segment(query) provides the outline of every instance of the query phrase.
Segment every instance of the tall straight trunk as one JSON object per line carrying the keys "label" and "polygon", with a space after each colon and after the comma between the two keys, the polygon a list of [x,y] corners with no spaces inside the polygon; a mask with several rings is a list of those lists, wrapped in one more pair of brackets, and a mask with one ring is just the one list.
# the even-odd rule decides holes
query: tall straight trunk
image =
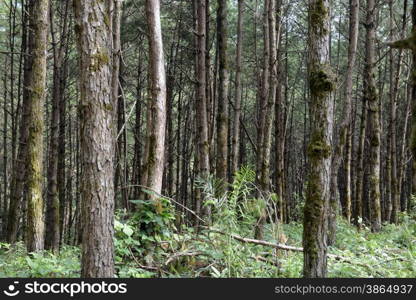
{"label": "tall straight trunk", "polygon": [[7,136],[8,118],[9,111],[8,105],[8,101],[6,101],[8,92],[7,83],[7,77],[4,73],[3,80],[4,93],[3,106],[3,175],[3,200],[0,204],[0,213],[2,216],[2,221],[0,224],[0,238],[2,238],[4,231],[2,230],[6,227],[5,225],[7,222],[8,201],[7,196],[7,186],[8,182],[7,177],[8,177],[7,173],[8,157]]}
{"label": "tall straight trunk", "polygon": [[364,96],[368,105],[368,112],[369,130],[368,135],[370,143],[369,156],[369,186],[371,206],[370,220],[372,232],[378,232],[381,228],[380,188],[380,137],[381,133],[380,124],[380,114],[379,101],[380,101],[375,82],[374,67],[375,63],[375,17],[376,13],[375,2],[374,0],[367,0],[366,33],[366,53],[364,73],[364,79],[366,82],[366,88],[364,91]]}
{"label": "tall straight trunk", "polygon": [[45,99],[46,87],[46,69],[48,30],[48,22],[49,0],[35,1],[30,19],[30,27],[33,31],[32,70],[30,75],[29,84],[29,126],[27,157],[27,164],[28,168],[27,179],[27,197],[28,201],[27,224],[27,236],[26,243],[28,251],[31,252],[42,250],[44,246],[43,200],[42,193],[43,143],[43,131],[44,127],[43,112],[43,107]]}
{"label": "tall straight trunk", "polygon": [[[276,136],[275,134],[276,152],[276,192],[279,204],[279,219],[283,221],[287,220],[288,204],[284,196],[285,194],[285,168],[284,170],[285,162],[285,132],[286,128],[285,111],[285,99],[283,96],[283,85],[282,81],[283,77],[281,73],[283,69],[280,63],[277,64],[277,81],[276,93],[275,116],[275,128]],[[278,26],[277,38],[278,40],[277,45],[278,49],[276,58],[278,62],[281,61],[281,54],[279,42],[282,34],[282,0],[278,0],[276,4],[277,13],[276,26]]]}
{"label": "tall straight trunk", "polygon": [[[408,133],[409,121],[411,109],[411,93],[412,91],[410,86],[408,83],[406,90],[406,95],[407,100],[404,117],[404,121],[401,140],[401,145],[399,154],[398,171],[398,188],[399,188],[398,192],[399,198],[402,194],[403,190],[403,182],[405,179],[406,161]],[[407,210],[407,202],[406,200],[401,203],[402,212]],[[408,77],[409,79],[411,70],[410,69]]]}
{"label": "tall straight trunk", "polygon": [[[269,22],[268,13],[269,15],[270,0],[264,0],[263,25],[263,38],[264,42],[263,49],[263,67],[261,81],[258,85],[257,98],[258,115],[257,140],[256,170],[256,183],[259,188],[257,192],[257,197],[262,199],[263,195],[264,189],[264,180],[262,171],[264,156],[264,142],[267,107],[270,81],[270,47],[269,38],[270,40]],[[264,231],[264,224],[266,221],[266,211],[261,209],[260,215],[255,228],[255,238],[259,239],[263,239]]]}
{"label": "tall straight trunk", "polygon": [[[52,110],[51,111],[50,132],[47,178],[46,216],[45,219],[45,248],[55,252],[59,250],[60,237],[59,222],[60,217],[57,179],[58,165],[59,141],[60,106],[62,93],[61,86],[61,82],[63,54],[62,47],[56,43],[54,28],[54,8],[52,4],[50,6],[50,23],[53,51],[53,57],[54,61],[53,66]],[[61,42],[64,37],[60,36]]]}
{"label": "tall straight trunk", "polygon": [[140,51],[139,53],[137,71],[136,97],[135,115],[134,136],[134,154],[132,174],[133,195],[132,196],[133,199],[139,199],[140,191],[141,165],[142,159],[142,148],[141,133],[142,107],[142,94],[143,84],[142,75],[143,71],[142,66],[142,55]]}
{"label": "tall straight trunk", "polygon": [[217,0],[218,4],[217,17],[217,34],[218,56],[218,91],[217,130],[216,175],[218,179],[222,181],[220,188],[221,192],[226,190],[226,186],[228,174],[228,120],[228,85],[229,73],[228,75],[227,42],[228,35],[227,32],[227,17],[228,15],[227,0]]}
{"label": "tall straight trunk", "polygon": [[[197,44],[196,71],[197,82],[196,97],[196,121],[198,144],[197,148],[198,162],[198,176],[203,180],[207,180],[210,171],[209,158],[208,126],[207,107],[207,84],[206,77],[207,73],[206,66],[207,39],[206,16],[206,0],[197,0],[196,4]],[[196,210],[197,214],[200,213],[203,202],[203,194],[201,190],[196,191]],[[209,211],[205,210],[204,213],[209,214]]]}
{"label": "tall straight trunk", "polygon": [[[390,111],[391,115],[390,118],[391,124],[390,131],[391,153],[390,153],[392,164],[391,176],[392,180],[391,183],[392,215],[391,222],[398,223],[398,215],[401,210],[400,196],[401,170],[402,166],[398,167],[397,152],[397,104],[399,89],[399,83],[403,57],[403,49],[399,49],[398,57],[396,63],[392,58],[392,65],[391,76],[393,76],[394,63],[396,65],[394,76],[391,81],[393,85],[391,92],[391,104]],[[407,0],[405,0],[404,4],[402,22],[402,26],[400,35],[403,39],[406,31]],[[393,0],[389,4],[393,11]],[[402,131],[406,132],[407,122]],[[394,37],[392,32],[392,37]],[[406,118],[407,120],[407,113]]]}
{"label": "tall straight trunk", "polygon": [[236,64],[235,83],[235,96],[234,119],[232,141],[232,163],[231,172],[233,176],[237,172],[239,165],[240,134],[240,122],[241,112],[242,90],[241,82],[242,60],[243,38],[243,29],[244,7],[244,0],[238,0],[238,9],[237,32]]}
{"label": "tall straight trunk", "polygon": [[[337,181],[339,169],[341,164],[344,150],[348,142],[348,134],[352,117],[352,96],[353,74],[356,58],[358,40],[359,26],[359,0],[351,0],[349,10],[350,19],[349,20],[349,35],[348,58],[346,77],[344,100],[342,108],[342,118],[339,129],[339,135],[336,140],[335,151],[332,159],[331,178],[331,188],[329,212],[329,220],[328,224],[329,228],[328,239],[328,244],[331,245],[335,242],[336,226],[336,215],[338,210],[337,187],[338,189]],[[347,222],[350,223],[351,219],[351,198],[347,196],[345,200],[346,206],[346,214]],[[348,191],[351,187],[347,184]],[[350,195],[350,190],[346,193]]]}
{"label": "tall straight trunk", "polygon": [[160,212],[161,204],[158,200],[162,190],[164,162],[165,129],[166,125],[166,76],[165,71],[161,28],[160,15],[160,0],[146,0],[146,14],[148,26],[149,48],[149,90],[150,92],[149,105],[150,110],[149,114],[150,120],[148,123],[148,143],[147,148],[148,152],[147,157],[147,181],[145,186],[151,190],[152,194],[148,195],[150,199],[156,200],[156,207]]}
{"label": "tall straight trunk", "polygon": [[32,56],[27,54],[32,53],[33,45],[33,32],[29,30],[28,21],[29,16],[28,12],[33,10],[33,0],[25,3],[22,19],[22,52],[28,55],[23,55],[24,59],[23,68],[23,83],[22,108],[19,131],[19,142],[15,166],[12,172],[10,198],[10,202],[7,222],[7,240],[10,244],[16,242],[19,223],[23,192],[25,188],[25,180],[27,172],[26,162],[27,156],[27,145],[29,118],[29,110],[30,108],[28,94],[29,96],[29,81],[32,70]]}
{"label": "tall straight trunk", "polygon": [[75,0],[74,5],[76,20],[75,30],[77,34],[80,59],[80,89],[81,93],[80,114],[80,129],[81,159],[83,168],[81,176],[82,227],[81,277],[114,277],[114,250],[113,241],[114,231],[113,227],[114,217],[114,167],[113,163],[115,150],[114,113],[115,108],[111,93],[111,74],[112,24],[113,0],[91,2],[87,1]]}
{"label": "tall straight trunk", "polygon": [[[72,197],[72,189],[70,188],[72,184],[72,176],[67,176],[66,161],[66,122],[67,102],[68,98],[64,93],[67,84],[69,52],[70,46],[68,42],[70,38],[70,31],[69,29],[72,24],[72,14],[70,14],[71,8],[69,1],[65,1],[64,7],[63,26],[61,37],[60,49],[62,53],[61,55],[63,59],[62,64],[59,87],[60,91],[59,116],[59,126],[58,149],[58,166],[57,179],[59,203],[59,211],[60,221],[59,225],[60,235],[60,244],[64,244],[64,239],[67,228],[66,208],[68,207],[72,210],[72,203],[70,200]],[[71,140],[71,125],[69,119],[69,137]],[[66,179],[68,178],[68,190],[67,192]],[[71,153],[72,149],[70,145],[69,149]],[[67,170],[72,171],[71,166]],[[70,233],[68,230],[68,237]],[[71,155],[70,156],[70,163],[71,161]]]}
{"label": "tall straight trunk", "polygon": [[124,195],[125,188],[121,191],[122,176],[122,159],[121,161],[123,150],[123,133],[122,135],[124,120],[123,121],[124,113],[123,97],[119,94],[120,76],[121,45],[120,33],[122,1],[114,1],[114,7],[112,25],[113,50],[112,57],[112,77],[111,88],[113,105],[116,110],[114,115],[117,117],[117,143],[115,159],[115,174],[114,179],[115,201],[116,208],[118,207],[117,198],[119,191]]}
{"label": "tall straight trunk", "polygon": [[331,148],[333,125],[333,102],[332,95],[335,89],[335,79],[330,64],[329,42],[330,38],[330,0],[309,0],[309,55],[308,70],[310,94],[311,133],[307,153],[309,160],[309,167],[308,182],[304,212],[303,233],[304,263],[303,273],[304,277],[325,277],[327,272],[327,211],[329,202],[330,184],[331,154]]}
{"label": "tall straight trunk", "polygon": [[[412,90],[411,99],[412,106],[411,121],[411,132],[410,149],[413,157],[412,164],[412,180],[411,182],[412,186],[411,191],[412,195],[416,195],[416,72],[412,72],[411,79]],[[407,43],[412,45],[412,70],[416,70],[416,49],[415,45],[416,37],[416,0],[413,0],[413,5],[411,14],[412,16],[412,36],[409,38],[412,39],[412,43]]]}
{"label": "tall straight trunk", "polygon": [[[367,105],[366,98],[363,96],[362,103],[361,119],[360,128],[359,139],[358,144],[357,161],[356,184],[355,182],[356,188],[356,192],[355,196],[356,200],[356,206],[357,216],[356,221],[360,228],[361,227],[360,218],[362,222],[363,216],[364,194],[364,162],[365,152],[364,154],[366,137],[367,125]],[[364,89],[366,89],[366,84],[364,81]]]}

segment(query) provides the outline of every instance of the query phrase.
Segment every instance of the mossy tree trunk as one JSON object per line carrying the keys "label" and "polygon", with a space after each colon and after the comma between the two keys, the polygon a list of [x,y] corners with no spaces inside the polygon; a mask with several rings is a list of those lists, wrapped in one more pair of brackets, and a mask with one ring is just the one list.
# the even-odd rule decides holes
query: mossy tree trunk
{"label": "mossy tree trunk", "polygon": [[[270,58],[270,45],[269,41],[270,37],[269,24],[269,20],[268,16],[269,12],[270,0],[264,0],[263,9],[263,67],[257,97],[259,114],[258,115],[257,141],[256,170],[256,183],[259,187],[257,191],[257,198],[265,198],[267,193],[264,186],[264,182],[262,182],[262,170],[264,158],[263,143],[264,145],[265,128],[267,109],[268,97],[270,82],[269,84],[270,76]],[[260,215],[255,228],[255,238],[259,239],[263,239],[264,231],[264,224],[266,220],[266,211],[261,209]]]}
{"label": "mossy tree trunk", "polygon": [[32,13],[30,16],[30,30],[33,30],[32,69],[30,74],[28,100],[29,110],[29,127],[27,157],[27,165],[28,169],[27,178],[27,197],[28,201],[27,222],[27,234],[26,238],[27,250],[31,252],[42,250],[44,246],[43,200],[42,194],[43,145],[43,133],[44,127],[43,112],[43,108],[46,92],[46,67],[48,36],[48,24],[49,0],[34,1]]}
{"label": "mossy tree trunk", "polygon": [[[51,2],[50,16],[51,24],[51,32],[53,52],[53,73],[52,104],[50,126],[48,166],[47,175],[47,189],[45,227],[45,248],[56,252],[59,250],[60,236],[60,216],[57,179],[58,171],[59,136],[60,110],[60,106],[62,103],[63,92],[61,89],[62,73],[62,66],[65,54],[63,45],[57,42],[54,26],[54,9]],[[62,36],[58,37],[62,43],[66,39]]]}
{"label": "mossy tree trunk", "polygon": [[[196,85],[196,122],[198,145],[197,144],[198,166],[198,177],[203,180],[207,179],[210,171],[209,158],[208,126],[207,107],[207,82],[206,78],[207,72],[206,68],[207,36],[206,19],[207,13],[206,0],[196,0],[196,30],[197,34],[196,39],[197,52],[196,57],[196,66],[195,70],[197,80]],[[196,211],[198,215],[203,211],[205,216],[209,217],[210,212],[208,207],[203,207],[204,196],[201,190],[199,188],[196,192]]]}
{"label": "mossy tree trunk", "polygon": [[112,22],[113,0],[99,1],[88,1],[74,0],[74,8],[76,19],[75,30],[77,34],[80,59],[80,89],[81,93],[80,114],[80,143],[82,167],[81,181],[82,221],[82,244],[81,277],[114,277],[114,250],[113,241],[114,231],[113,227],[114,217],[114,169],[115,137],[114,104],[111,95],[111,77]]}
{"label": "mossy tree trunk", "polygon": [[236,61],[235,82],[235,95],[234,116],[234,120],[232,142],[232,155],[231,174],[234,175],[237,171],[239,167],[239,160],[240,138],[240,124],[241,112],[242,90],[241,82],[242,62],[243,38],[243,29],[244,7],[244,0],[238,0],[238,9],[237,32]]}
{"label": "mossy tree trunk", "polygon": [[370,215],[371,230],[375,232],[379,231],[381,227],[380,184],[380,145],[381,137],[379,102],[379,98],[375,82],[375,75],[374,71],[375,59],[375,21],[376,9],[374,0],[367,0],[366,33],[366,52],[364,72],[364,79],[366,82],[366,87],[364,91],[364,96],[367,103],[369,127],[368,135],[369,139],[369,192],[371,210]]}
{"label": "mossy tree trunk", "polygon": [[227,0],[218,0],[217,19],[217,35],[218,57],[218,87],[217,136],[216,169],[216,177],[221,181],[220,192],[224,192],[226,188],[228,176],[228,123],[229,119],[228,110],[228,94],[229,82],[228,65],[227,52],[228,36],[227,21],[228,9]]}
{"label": "mossy tree trunk", "polygon": [[303,272],[304,277],[325,277],[327,273],[327,212],[329,201],[330,185],[331,149],[333,122],[333,92],[335,88],[335,79],[330,64],[329,42],[330,38],[330,0],[309,0],[308,16],[309,30],[309,60],[308,64],[310,95],[311,134],[307,152],[309,160],[308,186],[307,186],[303,228],[304,265]]}
{"label": "mossy tree trunk", "polygon": [[146,149],[147,153],[146,171],[147,173],[146,177],[147,181],[145,186],[151,190],[152,194],[146,197],[155,201],[157,210],[160,211],[161,205],[158,200],[162,191],[162,185],[164,165],[164,153],[166,120],[166,78],[164,60],[160,14],[160,0],[146,0],[146,15],[148,27],[149,57],[149,93],[150,91],[148,118],[149,118],[147,130],[148,130],[148,137]]}
{"label": "mossy tree trunk", "polygon": [[[283,79],[282,72],[283,68],[281,63],[278,63],[277,66],[277,81],[276,92],[275,115],[275,136],[276,166],[275,170],[276,192],[278,203],[278,216],[281,221],[288,221],[289,211],[289,207],[288,203],[284,197],[285,195],[286,184],[285,177],[285,144],[286,134],[285,101],[282,90],[283,84]],[[282,0],[278,0],[276,3],[276,8],[277,16],[276,14],[277,37],[277,55],[276,57],[278,62],[282,61],[280,42],[282,34]]]}

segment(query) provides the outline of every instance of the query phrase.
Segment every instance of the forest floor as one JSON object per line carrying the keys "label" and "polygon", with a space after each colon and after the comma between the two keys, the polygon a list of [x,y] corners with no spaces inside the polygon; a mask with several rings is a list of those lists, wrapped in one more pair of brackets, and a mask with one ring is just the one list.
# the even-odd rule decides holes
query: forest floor
{"label": "forest floor", "polygon": [[[184,226],[153,234],[137,234],[131,222],[115,221],[116,235],[115,244],[117,277],[285,277],[300,277],[303,265],[303,254],[299,252],[276,250],[271,247],[241,242],[226,234],[219,234],[205,229],[196,234],[192,228]],[[416,218],[406,215],[401,215],[401,225],[386,224],[380,233],[374,234],[367,228],[358,231],[356,227],[349,225],[339,218],[336,242],[329,249],[329,253],[342,256],[343,259],[328,257],[328,277],[416,277]],[[80,249],[75,246],[63,246],[58,256],[46,251],[27,255],[23,242],[12,246],[1,242],[0,247],[0,277],[80,277]],[[287,238],[286,245],[301,247],[302,225],[297,223],[280,226],[278,230],[284,233]],[[250,238],[248,226],[242,225],[237,232],[236,227],[227,227],[236,234]],[[270,225],[266,227],[266,241],[277,242],[272,236],[275,232]],[[222,231],[228,232],[227,228],[222,225]],[[155,218],[150,213],[148,218]]]}

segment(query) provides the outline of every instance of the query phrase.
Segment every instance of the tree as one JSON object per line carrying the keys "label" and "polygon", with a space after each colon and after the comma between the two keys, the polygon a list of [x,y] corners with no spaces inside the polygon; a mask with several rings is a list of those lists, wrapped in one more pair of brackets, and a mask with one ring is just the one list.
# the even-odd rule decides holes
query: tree
{"label": "tree", "polygon": [[218,58],[218,71],[219,75],[218,80],[218,101],[217,124],[217,136],[216,169],[216,177],[221,180],[221,190],[225,191],[228,174],[228,120],[228,84],[229,76],[228,71],[227,48],[228,41],[227,40],[228,35],[227,34],[227,0],[218,0],[217,21],[217,36]]}
{"label": "tree", "polygon": [[335,78],[330,66],[329,47],[330,23],[329,0],[309,0],[308,14],[309,34],[309,55],[308,70],[310,94],[311,134],[307,152],[309,160],[309,171],[304,212],[303,233],[304,261],[303,276],[308,277],[325,277],[327,270],[327,209],[329,201],[330,182],[331,152],[333,117],[333,105],[332,94],[335,89]]}
{"label": "tree", "polygon": [[81,112],[81,139],[82,163],[83,167],[81,183],[82,215],[82,244],[81,277],[114,277],[114,252],[113,239],[114,231],[113,227],[114,217],[114,167],[113,163],[115,143],[114,104],[111,95],[111,64],[112,30],[111,25],[113,5],[113,0],[101,1],[88,1],[74,0],[74,7],[76,22],[75,28],[77,35],[80,60],[80,84],[81,98],[80,102]]}
{"label": "tree", "polygon": [[[49,158],[47,180],[47,197],[45,222],[45,248],[55,251],[59,251],[60,239],[60,218],[64,219],[64,215],[59,214],[65,212],[60,209],[59,189],[66,188],[63,186],[58,186],[58,176],[60,129],[61,116],[60,112],[61,110],[60,106],[63,102],[64,86],[63,82],[65,74],[64,69],[65,49],[65,45],[67,30],[67,12],[61,15],[60,22],[63,27],[60,38],[60,42],[57,42],[54,26],[54,8],[51,4],[50,11],[51,32],[53,51],[53,77],[52,100],[52,106],[50,126],[50,135]],[[68,11],[68,5],[67,3],[64,10]]]}
{"label": "tree", "polygon": [[29,111],[29,127],[27,157],[27,164],[28,168],[27,181],[28,186],[27,191],[28,206],[27,223],[27,248],[29,252],[43,250],[44,244],[43,202],[42,191],[43,147],[43,131],[44,127],[43,112],[43,105],[45,100],[46,82],[46,67],[47,49],[49,0],[40,0],[34,2],[32,14],[30,17],[30,27],[33,33],[32,65],[29,82],[28,105],[30,106]]}
{"label": "tree", "polygon": [[366,55],[364,71],[365,88],[364,91],[365,102],[367,103],[369,127],[368,135],[370,143],[369,180],[370,197],[371,205],[371,212],[370,216],[371,220],[371,229],[376,232],[381,229],[380,187],[380,136],[381,132],[379,118],[379,99],[375,82],[374,66],[375,62],[374,54],[375,50],[375,23],[374,19],[376,14],[375,1],[373,0],[367,0],[366,31],[366,40],[365,45]]}
{"label": "tree", "polygon": [[235,86],[235,99],[234,116],[234,120],[232,140],[232,160],[231,173],[233,176],[238,169],[240,142],[240,126],[241,108],[242,94],[241,77],[243,40],[243,29],[244,7],[244,0],[239,0],[238,5],[237,36],[236,57]]}
{"label": "tree", "polygon": [[[209,160],[208,126],[207,109],[207,98],[206,94],[207,88],[206,76],[207,72],[206,67],[206,39],[207,35],[206,22],[206,0],[196,0],[197,26],[196,30],[197,34],[197,42],[196,73],[197,79],[196,102],[196,115],[198,142],[198,176],[205,181],[208,177],[210,169]],[[197,191],[196,211],[199,215],[203,199],[202,191]],[[205,211],[208,216],[209,212]]]}
{"label": "tree", "polygon": [[[161,26],[160,17],[160,4],[159,0],[146,0],[146,14],[148,29],[149,55],[149,90],[150,94],[148,106],[148,122],[147,132],[148,136],[146,148],[147,154],[146,170],[147,174],[145,175],[146,183],[144,186],[151,190],[150,199],[158,200],[162,191],[162,184],[164,165],[164,151],[165,139],[166,117],[166,76],[165,72]],[[156,206],[160,212],[161,204],[157,200]]]}

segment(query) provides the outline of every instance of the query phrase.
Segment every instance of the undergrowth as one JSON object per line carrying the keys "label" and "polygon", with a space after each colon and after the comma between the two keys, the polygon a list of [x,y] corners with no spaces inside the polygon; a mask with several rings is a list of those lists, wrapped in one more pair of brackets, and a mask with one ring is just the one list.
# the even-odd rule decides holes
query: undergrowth
{"label": "undergrowth", "polygon": [[[212,212],[211,226],[201,226],[198,231],[192,226],[181,223],[181,216],[177,214],[169,198],[161,198],[162,211],[157,213],[152,202],[137,200],[132,201],[136,206],[135,213],[117,212],[115,224],[115,258],[117,277],[169,277],[298,277],[302,276],[303,260],[302,253],[277,250],[267,246],[245,243],[232,238],[232,234],[245,238],[252,238],[256,221],[260,212],[265,209],[272,220],[277,198],[273,195],[255,200],[254,172],[249,168],[244,168],[235,176],[231,191],[221,197],[216,196],[215,184],[203,184],[203,193]],[[333,246],[329,247],[328,252],[342,257],[343,259],[328,258],[328,277],[416,277],[416,215],[400,214],[400,225],[384,224],[382,232],[374,233],[364,226],[361,230],[346,223],[342,218],[338,219],[336,242]],[[80,277],[80,249],[75,246],[63,246],[59,254],[55,255],[48,251],[27,254],[23,244],[19,243],[12,246],[5,243],[0,243],[0,277]],[[293,222],[289,224],[279,224],[270,221],[265,228],[265,240],[272,242],[281,242],[280,236],[285,236],[286,245],[302,247],[302,226],[300,222]],[[183,214],[187,211],[179,209]]]}

